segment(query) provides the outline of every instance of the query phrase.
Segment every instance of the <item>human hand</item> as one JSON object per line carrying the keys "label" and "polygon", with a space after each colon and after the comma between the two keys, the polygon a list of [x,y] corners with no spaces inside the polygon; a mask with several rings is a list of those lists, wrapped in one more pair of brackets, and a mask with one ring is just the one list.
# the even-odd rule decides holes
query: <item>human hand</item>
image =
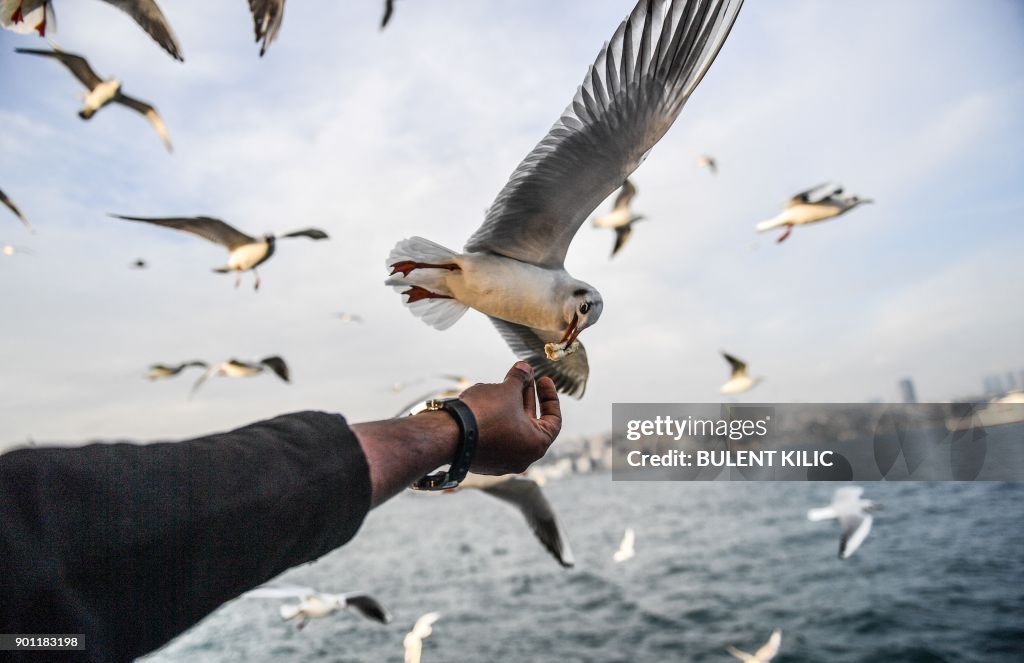
{"label": "human hand", "polygon": [[[536,396],[534,390],[534,370],[528,363],[520,361],[513,365],[501,384],[478,384],[464,391],[459,398],[472,410],[477,422],[479,437],[476,453],[470,469],[475,473],[497,475],[522,473],[531,464],[542,457],[556,438],[561,428],[560,404],[554,383],[549,377],[542,377],[536,381]],[[537,415],[538,400],[540,416]]]}

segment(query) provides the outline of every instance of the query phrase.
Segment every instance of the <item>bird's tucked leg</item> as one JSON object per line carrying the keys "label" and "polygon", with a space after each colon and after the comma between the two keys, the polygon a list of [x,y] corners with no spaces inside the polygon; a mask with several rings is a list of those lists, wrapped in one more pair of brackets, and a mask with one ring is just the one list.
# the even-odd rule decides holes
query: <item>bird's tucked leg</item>
{"label": "bird's tucked leg", "polygon": [[791,224],[787,224],[785,232],[777,239],[777,243],[781,243],[789,237],[792,231],[794,226]]}
{"label": "bird's tucked leg", "polygon": [[401,294],[408,296],[406,304],[410,304],[419,301],[427,299],[453,299],[451,296],[434,293],[418,286],[412,286]]}
{"label": "bird's tucked leg", "polygon": [[297,623],[296,628],[298,630],[303,630],[306,625],[307,625],[309,621],[309,617],[303,616],[303,618]]}
{"label": "bird's tucked leg", "polygon": [[392,271],[390,275],[394,275],[400,272],[406,277],[411,272],[416,269],[430,268],[443,269],[451,271],[456,271],[461,270],[459,266],[453,263],[441,264],[425,263],[407,260],[403,260],[391,265]]}
{"label": "bird's tucked leg", "polygon": [[236,289],[240,287],[241,279],[241,273],[239,272],[236,276],[236,281],[234,286]]}
{"label": "bird's tucked leg", "polygon": [[257,271],[253,268],[253,273],[255,278],[254,285],[254,290],[258,291],[261,283],[261,280],[259,276]]}

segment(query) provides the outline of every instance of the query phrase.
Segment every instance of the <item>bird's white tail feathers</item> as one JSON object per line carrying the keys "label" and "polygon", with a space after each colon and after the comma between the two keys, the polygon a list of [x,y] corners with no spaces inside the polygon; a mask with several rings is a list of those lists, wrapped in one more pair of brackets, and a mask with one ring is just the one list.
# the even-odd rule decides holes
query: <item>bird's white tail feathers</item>
{"label": "bird's white tail feathers", "polygon": [[281,606],[280,607],[279,611],[283,620],[291,620],[300,614],[300,605],[296,604],[286,604]]}
{"label": "bird's white tail feathers", "polygon": [[[433,264],[451,264],[458,253],[421,237],[413,237],[399,241],[388,256],[387,265],[390,272],[394,264],[406,261]],[[408,296],[406,303],[412,313],[434,328],[442,331],[453,325],[466,311],[468,307],[453,298],[431,298],[410,302]],[[433,268],[420,268],[412,271],[406,276],[399,272],[389,277],[385,283],[404,295],[412,287],[417,287],[434,294],[449,297],[454,296],[446,282],[447,277],[452,274],[452,270]]]}
{"label": "bird's white tail feathers", "polygon": [[755,228],[758,232],[764,232],[785,225],[785,220],[778,217],[770,219],[757,224]]}

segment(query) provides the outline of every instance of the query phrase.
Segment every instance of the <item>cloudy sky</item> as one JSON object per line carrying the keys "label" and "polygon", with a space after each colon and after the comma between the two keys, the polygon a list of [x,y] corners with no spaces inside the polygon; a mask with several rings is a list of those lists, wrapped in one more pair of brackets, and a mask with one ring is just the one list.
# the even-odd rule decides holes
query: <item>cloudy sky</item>
{"label": "cloudy sky", "polygon": [[[240,425],[262,417],[307,408],[341,411],[354,421],[387,417],[450,371],[484,381],[500,379],[514,358],[486,319],[473,311],[444,333],[414,319],[384,282],[384,260],[395,241],[416,233],[458,249],[477,226],[507,177],[562,111],[601,45],[632,6],[631,0],[402,0],[387,32],[377,31],[381,2],[290,2],[279,39],[260,60],[245,1],[166,0],[161,3],[185,50],[185,65],[171,60],[125,16],[101,2],[57,2],[60,46],[87,56],[100,75],[120,77],[126,91],[159,107],[177,150],[168,156],[145,120],[122,107],[106,108],[87,124],[78,119],[79,84],[56,63],[13,53],[16,46],[43,47],[41,39],[0,33],[0,185],[34,221],[39,233],[30,237],[10,215],[0,214],[0,241],[27,247],[33,254],[0,258],[0,441],[183,437]],[[719,58],[672,129],[637,172],[635,210],[648,216],[622,254],[609,262],[612,233],[583,227],[568,255],[567,268],[602,291],[607,306],[600,323],[583,334],[592,368],[586,397],[565,404],[566,431],[584,434],[609,429],[612,401],[716,402],[728,369],[717,351],[736,353],[767,381],[748,397],[761,402],[896,399],[898,379],[913,375],[922,399],[940,400],[976,392],[987,373],[1023,368],[1024,122],[1024,9],[1015,1],[781,2],[748,2]],[[254,233],[318,226],[332,234],[331,242],[288,241],[264,268],[261,292],[209,271],[226,258],[220,248],[191,236],[110,219],[107,212],[141,215],[213,215]],[[784,245],[752,230],[795,192],[830,178],[878,202],[831,223],[797,230]],[[282,354],[292,366],[292,386],[270,378],[212,381],[193,402],[186,399],[192,376],[152,384],[142,379],[148,363]],[[714,178],[694,164],[704,151],[718,158],[721,173]],[[333,317],[339,310],[359,313],[366,324],[346,326]],[[420,378],[428,379],[396,395],[388,385]],[[151,264],[144,272],[128,268],[140,256]]]}

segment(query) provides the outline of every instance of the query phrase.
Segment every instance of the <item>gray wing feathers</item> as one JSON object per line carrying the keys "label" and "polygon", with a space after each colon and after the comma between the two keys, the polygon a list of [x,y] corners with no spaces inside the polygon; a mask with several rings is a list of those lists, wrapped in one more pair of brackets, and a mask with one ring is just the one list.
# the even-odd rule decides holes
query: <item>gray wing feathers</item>
{"label": "gray wing feathers", "polygon": [[156,218],[110,215],[116,218],[133,221],[153,224],[195,234],[212,242],[226,246],[230,250],[257,241],[255,238],[239,231],[221,220],[209,217],[173,218]]}
{"label": "gray wing feathers", "polygon": [[351,595],[345,595],[345,605],[367,618],[383,624],[389,623],[392,618],[389,612],[374,598],[365,594],[355,594]]}
{"label": "gray wing feathers", "polygon": [[574,560],[567,541],[563,536],[552,507],[535,481],[518,477],[512,477],[505,481],[480,489],[485,493],[509,503],[519,509],[539,541],[555,558],[564,567],[569,568],[574,565]]}
{"label": "gray wing feathers", "polygon": [[113,5],[130,15],[141,28],[146,32],[168,53],[177,60],[184,61],[181,48],[167,20],[154,0],[104,0],[109,4]]}
{"label": "gray wing feathers", "polygon": [[271,369],[276,375],[286,382],[290,382],[290,378],[289,369],[285,361],[280,356],[271,356],[261,360],[260,364],[264,365]]}
{"label": "gray wing feathers", "polygon": [[742,0],[641,0],[601,51],[570,104],[546,136],[520,164],[491,207],[484,222],[466,244],[466,250],[491,252],[548,267],[560,267],[573,236],[595,208],[638,167],[644,156],[669,129],[687,99],[706,72],[723,44],[742,4]]}
{"label": "gray wing feathers", "polygon": [[305,229],[291,232],[280,236],[283,238],[306,237],[315,240],[329,239],[329,237],[327,233],[319,229],[313,228]]}
{"label": "gray wing feathers", "polygon": [[10,210],[25,226],[31,230],[31,225],[27,218],[22,213],[12,200],[2,191],[0,191],[0,202]]}
{"label": "gray wing feathers", "polygon": [[534,369],[536,377],[548,376],[553,380],[558,391],[580,399],[584,394],[589,373],[589,366],[585,349],[581,345],[577,351],[556,362],[547,359],[544,350],[545,342],[557,342],[561,335],[544,332],[496,318],[490,317],[491,321],[517,357],[529,363]]}
{"label": "gray wing feathers", "polygon": [[84,85],[91,90],[101,83],[102,79],[98,76],[85,59],[81,56],[57,50],[47,50],[39,49],[17,48],[15,52],[54,58],[58,60]]}
{"label": "gray wing feathers", "polygon": [[284,0],[249,0],[249,5],[254,21],[255,42],[262,41],[260,52],[261,57],[265,54],[271,43],[276,39],[283,20]]}

